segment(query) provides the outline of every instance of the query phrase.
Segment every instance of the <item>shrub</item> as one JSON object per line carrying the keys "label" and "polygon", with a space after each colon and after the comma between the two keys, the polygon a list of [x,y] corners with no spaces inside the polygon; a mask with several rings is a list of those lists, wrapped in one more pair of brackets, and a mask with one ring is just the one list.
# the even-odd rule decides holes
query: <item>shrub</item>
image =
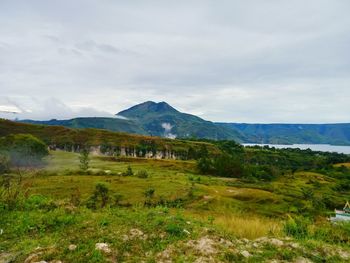
{"label": "shrub", "polygon": [[311,200],[314,196],[314,191],[310,188],[301,188],[302,194],[304,199],[309,200]]}
{"label": "shrub", "polygon": [[43,158],[49,154],[48,149],[44,142],[33,136],[28,134],[17,134],[15,135],[11,135],[4,137],[0,139],[0,150],[7,152],[9,156],[11,164],[17,166],[31,166],[40,164]]}
{"label": "shrub", "polygon": [[166,227],[165,231],[169,234],[173,236],[180,237],[184,235],[184,232],[182,227],[175,223],[169,223]]}
{"label": "shrub", "polygon": [[89,154],[89,150],[85,147],[80,153],[79,159],[80,163],[80,169],[84,172],[86,172],[89,168],[89,161],[90,163]]}
{"label": "shrub", "polygon": [[130,165],[129,165],[126,170],[123,174],[125,176],[133,176],[134,174],[134,173]]}
{"label": "shrub", "polygon": [[94,192],[92,196],[88,199],[87,204],[86,204],[88,208],[93,209],[97,209],[99,204],[101,208],[102,208],[106,206],[108,202],[109,198],[109,190],[108,186],[104,183],[100,183],[102,182],[96,184]]}
{"label": "shrub", "polygon": [[291,236],[298,239],[306,238],[309,234],[309,229],[310,221],[306,218],[302,217],[298,217],[292,218],[291,216],[285,223],[283,229],[286,235]]}
{"label": "shrub", "polygon": [[148,176],[149,176],[147,171],[145,170],[141,170],[137,172],[136,176],[139,178],[148,178]]}
{"label": "shrub", "polygon": [[155,191],[155,189],[154,188],[151,188],[147,189],[144,193],[145,197],[148,198],[153,198]]}
{"label": "shrub", "polygon": [[119,206],[121,201],[122,201],[123,197],[123,195],[118,193],[115,193],[113,196],[114,204],[117,206]]}
{"label": "shrub", "polygon": [[13,210],[22,206],[24,202],[26,195],[25,191],[23,189],[22,183],[21,176],[9,175],[3,175],[0,179],[0,208],[8,209],[9,210]]}
{"label": "shrub", "polygon": [[0,175],[5,173],[9,172],[10,160],[8,156],[4,153],[0,153]]}

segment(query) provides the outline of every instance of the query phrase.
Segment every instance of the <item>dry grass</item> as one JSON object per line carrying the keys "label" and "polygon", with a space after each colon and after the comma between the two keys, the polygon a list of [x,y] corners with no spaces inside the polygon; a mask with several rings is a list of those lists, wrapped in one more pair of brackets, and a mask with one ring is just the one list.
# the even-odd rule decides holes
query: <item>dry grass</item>
{"label": "dry grass", "polygon": [[350,163],[338,163],[340,164],[336,164],[335,167],[339,167],[344,166],[348,168],[350,168]]}
{"label": "dry grass", "polygon": [[267,218],[258,217],[254,216],[229,214],[227,215],[216,216],[214,223],[225,229],[233,234],[238,238],[242,238],[255,239],[260,237],[272,235],[275,236],[281,236],[281,224],[279,221]]}

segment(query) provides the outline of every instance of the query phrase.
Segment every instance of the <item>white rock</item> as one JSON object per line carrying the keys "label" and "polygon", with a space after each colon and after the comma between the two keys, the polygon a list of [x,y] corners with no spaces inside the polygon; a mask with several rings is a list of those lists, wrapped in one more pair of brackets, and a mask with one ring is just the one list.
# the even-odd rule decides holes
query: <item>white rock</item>
{"label": "white rock", "polygon": [[271,242],[269,243],[275,246],[280,247],[284,245],[284,242],[280,240],[275,238],[271,238],[269,242]]}
{"label": "white rock", "polygon": [[77,247],[78,246],[74,244],[70,244],[68,247],[68,248],[70,251],[74,251]]}
{"label": "white rock", "polygon": [[103,252],[109,254],[107,253],[111,253],[111,249],[110,249],[108,244],[106,243],[96,243],[95,245],[95,249]]}
{"label": "white rock", "polygon": [[240,253],[243,257],[247,258],[252,256],[251,255],[248,251],[244,250],[245,251],[241,251]]}
{"label": "white rock", "polygon": [[312,261],[306,258],[302,257],[298,257],[295,261],[295,263],[312,263]]}
{"label": "white rock", "polygon": [[190,235],[190,232],[187,230],[185,229],[182,231],[188,235]]}

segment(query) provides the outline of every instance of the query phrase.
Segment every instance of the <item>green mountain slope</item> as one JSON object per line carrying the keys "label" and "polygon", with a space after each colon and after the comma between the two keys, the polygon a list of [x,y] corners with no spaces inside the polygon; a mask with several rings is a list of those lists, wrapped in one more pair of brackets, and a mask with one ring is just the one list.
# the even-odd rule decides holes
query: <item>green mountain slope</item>
{"label": "green mountain slope", "polygon": [[178,137],[185,138],[194,137],[212,139],[233,139],[238,141],[242,141],[243,137],[240,132],[224,127],[217,126],[213,122],[207,121],[193,115],[180,112],[175,109],[165,102],[156,103],[151,101],[148,101],[125,110],[120,112],[117,115],[125,117],[138,123],[144,130],[153,135],[167,137]]}
{"label": "green mountain slope", "polygon": [[228,128],[242,133],[245,137],[244,141],[248,143],[259,143],[282,144],[322,144],[345,145],[350,145],[350,123],[338,124],[250,124],[228,123],[217,123],[218,126]]}
{"label": "green mountain slope", "polygon": [[233,123],[215,123],[205,120],[193,115],[180,112],[165,102],[155,103],[157,102],[147,101],[120,112],[116,114],[125,118],[78,118],[67,120],[60,120],[40,121],[24,120],[19,122],[49,125],[56,125],[74,128],[92,128],[131,133],[136,134],[158,136],[172,138],[193,138],[221,140],[227,139],[247,143],[295,144],[319,144],[350,145],[350,123],[340,124],[255,124]]}
{"label": "green mountain slope", "polygon": [[128,133],[145,135],[146,133],[141,126],[140,126],[133,121],[119,118],[114,118],[92,117],[88,117],[84,118],[77,118],[66,120],[57,120],[55,119],[47,121],[42,121],[24,120],[20,122],[35,124],[50,125],[62,126],[72,128],[89,128],[104,129],[112,131],[126,132]]}

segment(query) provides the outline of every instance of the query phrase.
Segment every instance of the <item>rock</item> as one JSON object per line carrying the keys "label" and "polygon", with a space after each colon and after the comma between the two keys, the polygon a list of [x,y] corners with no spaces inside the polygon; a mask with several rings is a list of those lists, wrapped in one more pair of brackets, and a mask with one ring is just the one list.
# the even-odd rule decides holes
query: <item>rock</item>
{"label": "rock", "polygon": [[290,243],[289,245],[291,248],[296,249],[300,247],[298,243]]}
{"label": "rock", "polygon": [[129,238],[132,239],[137,238],[146,239],[147,237],[141,230],[137,229],[132,229],[128,232],[130,233]]}
{"label": "rock", "polygon": [[190,235],[190,232],[188,230],[184,229],[183,232],[188,235]]}
{"label": "rock", "polygon": [[284,242],[280,240],[275,238],[271,238],[269,241],[270,244],[276,246],[276,247],[280,247],[284,245]]}
{"label": "rock", "polygon": [[249,240],[245,238],[244,238],[240,240],[242,241],[242,242],[246,244],[249,243]]}
{"label": "rock", "polygon": [[337,253],[339,256],[341,258],[345,260],[346,260],[350,259],[350,253],[346,251],[339,249],[338,248]]}
{"label": "rock", "polygon": [[302,257],[298,257],[294,262],[295,263],[312,263],[312,261],[306,258]]}
{"label": "rock", "polygon": [[220,238],[219,243],[223,246],[227,248],[230,247],[234,246],[232,245],[234,244],[230,241],[222,238]]}
{"label": "rock", "polygon": [[217,262],[214,258],[205,256],[206,257],[199,257],[193,262],[196,263],[215,263]]}
{"label": "rock", "polygon": [[174,252],[174,247],[171,245],[169,245],[165,250],[157,254],[157,262],[167,263],[171,263],[172,261],[172,259],[171,259]]}
{"label": "rock", "polygon": [[70,244],[68,247],[68,248],[70,251],[74,251],[77,247],[78,246],[74,244]]}
{"label": "rock", "polygon": [[241,251],[240,253],[243,257],[247,258],[251,257],[251,255],[248,251],[244,250],[245,251]]}
{"label": "rock", "polygon": [[257,242],[254,242],[252,245],[252,247],[257,248],[261,247],[260,246]]}
{"label": "rock", "polygon": [[111,253],[111,249],[110,249],[108,244],[106,243],[96,243],[95,245],[95,249],[103,252],[107,254]]}
{"label": "rock", "polygon": [[215,247],[215,242],[211,239],[209,237],[205,236],[206,237],[203,237],[198,240],[191,240],[187,242],[187,246],[194,249],[198,254],[203,255],[210,255],[215,254],[218,252],[216,248]]}
{"label": "rock", "polygon": [[34,253],[29,255],[25,260],[24,263],[31,263],[38,262],[39,260],[39,255],[43,253],[41,252],[37,252],[39,253]]}
{"label": "rock", "polygon": [[7,263],[14,262],[17,256],[16,254],[8,253],[4,252],[6,253],[1,253],[0,256],[0,263]]}

